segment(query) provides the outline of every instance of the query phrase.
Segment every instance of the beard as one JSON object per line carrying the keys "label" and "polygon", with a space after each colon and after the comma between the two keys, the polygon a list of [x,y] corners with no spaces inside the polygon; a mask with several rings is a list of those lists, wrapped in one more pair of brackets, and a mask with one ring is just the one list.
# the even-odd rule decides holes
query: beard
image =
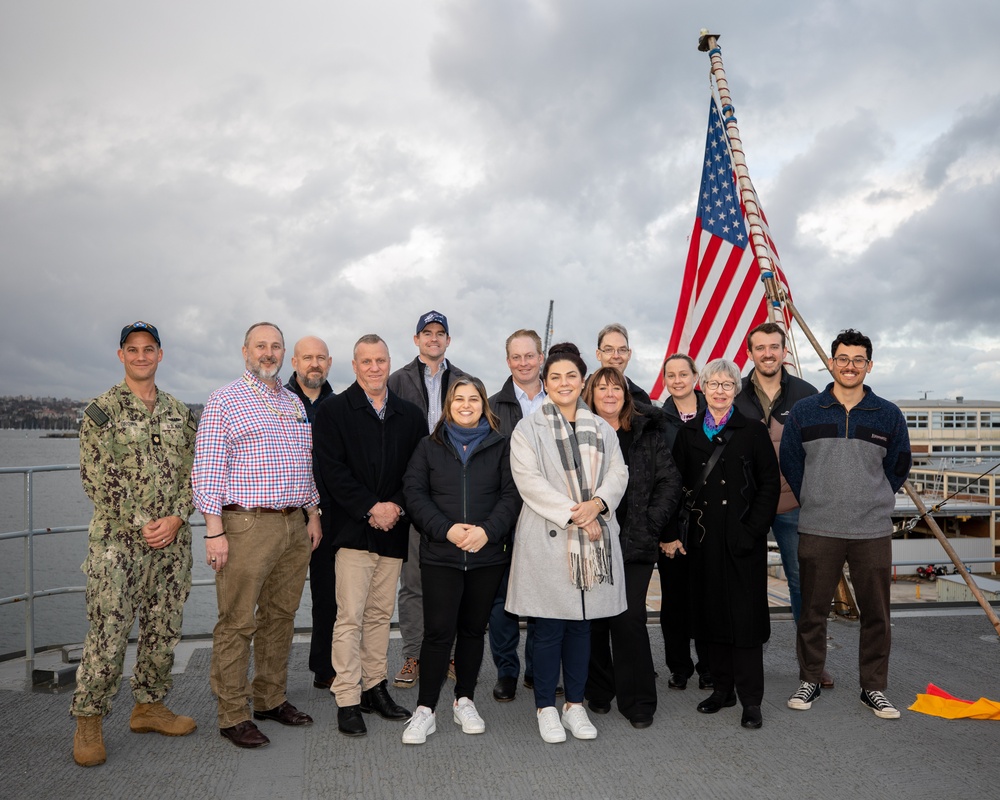
{"label": "beard", "polygon": [[322,388],[326,380],[326,379],[322,372],[312,372],[307,375],[303,375],[299,376],[302,385],[313,390]]}
{"label": "beard", "polygon": [[274,380],[278,374],[282,365],[279,359],[264,358],[255,362],[247,361],[246,366],[248,371],[259,379],[266,382]]}

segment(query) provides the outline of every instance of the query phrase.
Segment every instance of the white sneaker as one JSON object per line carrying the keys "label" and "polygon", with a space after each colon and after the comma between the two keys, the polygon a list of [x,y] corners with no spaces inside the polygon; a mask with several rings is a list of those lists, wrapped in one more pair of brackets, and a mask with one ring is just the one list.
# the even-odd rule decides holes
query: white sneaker
{"label": "white sneaker", "polygon": [[570,731],[575,738],[584,740],[595,739],[597,735],[597,730],[590,721],[583,704],[567,705],[564,708],[561,720],[562,726]]}
{"label": "white sneaker", "polygon": [[543,740],[547,743],[556,743],[565,742],[566,738],[565,731],[560,723],[558,710],[553,706],[538,709],[537,717],[539,732]]}
{"label": "white sneaker", "polygon": [[472,700],[467,697],[463,697],[456,700],[453,706],[453,718],[454,722],[462,727],[462,731],[467,734],[479,734],[485,732],[486,727],[484,721],[478,713]]}
{"label": "white sneaker", "polygon": [[402,744],[424,744],[428,735],[436,732],[436,714],[430,708],[423,706],[418,706],[409,720],[402,734]]}

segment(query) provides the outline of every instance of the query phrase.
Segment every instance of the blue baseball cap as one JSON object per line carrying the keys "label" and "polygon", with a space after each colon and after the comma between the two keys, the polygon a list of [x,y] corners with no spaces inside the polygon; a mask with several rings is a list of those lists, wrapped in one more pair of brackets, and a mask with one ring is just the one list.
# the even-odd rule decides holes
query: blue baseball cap
{"label": "blue baseball cap", "polygon": [[137,321],[124,327],[121,332],[120,339],[120,347],[123,346],[128,336],[134,332],[148,332],[154,339],[158,346],[162,346],[159,334],[157,328],[151,324],[141,321]]}
{"label": "blue baseball cap", "polygon": [[442,325],[446,334],[450,335],[446,316],[436,311],[432,310],[422,315],[419,319],[416,328],[416,334],[420,334],[429,324],[438,323]]}

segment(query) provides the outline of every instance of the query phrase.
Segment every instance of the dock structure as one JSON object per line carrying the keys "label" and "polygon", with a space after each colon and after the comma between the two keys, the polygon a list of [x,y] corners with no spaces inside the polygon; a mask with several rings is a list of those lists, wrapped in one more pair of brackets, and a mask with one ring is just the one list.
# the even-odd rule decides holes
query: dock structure
{"label": "dock structure", "polygon": [[[485,735],[465,736],[448,714],[449,687],[443,691],[437,730],[422,747],[401,745],[402,724],[369,717],[367,737],[349,740],[336,731],[336,704],[328,692],[313,688],[307,664],[308,646],[299,636],[292,650],[288,684],[290,701],[316,719],[310,728],[287,728],[267,721],[259,724],[273,743],[262,750],[240,751],[217,734],[214,699],[209,688],[210,640],[185,641],[180,650],[169,706],[196,719],[200,729],[184,739],[130,733],[128,724],[132,701],[126,680],[104,725],[108,759],[104,766],[83,769],[71,757],[73,728],[67,693],[40,693],[11,688],[10,674],[23,675],[23,668],[9,662],[0,664],[0,761],[4,766],[4,798],[184,798],[358,798],[416,800],[645,798],[826,799],[996,796],[996,760],[1000,721],[946,721],[905,710],[931,681],[959,697],[1000,699],[1000,643],[980,610],[924,610],[895,612],[888,696],[903,713],[898,721],[879,720],[859,701],[857,679],[857,623],[831,619],[828,665],[838,682],[807,711],[790,711],[784,702],[798,684],[792,621],[775,617],[765,656],[764,728],[755,732],[741,728],[739,707],[704,716],[694,709],[707,692],[668,690],[666,667],[659,666],[659,705],[652,728],[637,731],[615,710],[605,716],[591,715],[599,732],[597,740],[544,745],[537,731],[531,693],[521,688],[513,703],[495,704],[490,694],[496,673],[486,652],[476,701],[487,726]],[[410,709],[415,705],[417,691],[393,689],[395,699]],[[662,641],[658,627],[649,627],[656,663],[662,664]],[[390,665],[400,661],[401,640],[390,641]]]}

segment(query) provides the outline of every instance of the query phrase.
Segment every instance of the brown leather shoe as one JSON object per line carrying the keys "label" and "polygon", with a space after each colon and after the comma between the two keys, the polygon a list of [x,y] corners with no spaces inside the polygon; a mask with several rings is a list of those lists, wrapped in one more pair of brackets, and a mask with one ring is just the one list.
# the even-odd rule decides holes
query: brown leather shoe
{"label": "brown leather shoe", "polygon": [[329,690],[332,686],[335,679],[335,676],[329,678],[323,679],[314,678],[313,684],[314,688],[321,689],[325,689]]}
{"label": "brown leather shoe", "polygon": [[286,700],[278,706],[272,709],[264,711],[253,711],[253,717],[257,720],[264,720],[266,719],[276,721],[284,725],[294,726],[312,725],[313,719],[307,714],[298,710]]}
{"label": "brown leather shoe", "polygon": [[832,689],[835,685],[834,677],[824,668],[821,674],[820,681],[820,685],[822,689]]}
{"label": "brown leather shoe", "polygon": [[252,721],[246,720],[233,726],[219,729],[220,735],[228,739],[237,747],[249,749],[262,747],[268,745],[270,741],[257,727]]}

